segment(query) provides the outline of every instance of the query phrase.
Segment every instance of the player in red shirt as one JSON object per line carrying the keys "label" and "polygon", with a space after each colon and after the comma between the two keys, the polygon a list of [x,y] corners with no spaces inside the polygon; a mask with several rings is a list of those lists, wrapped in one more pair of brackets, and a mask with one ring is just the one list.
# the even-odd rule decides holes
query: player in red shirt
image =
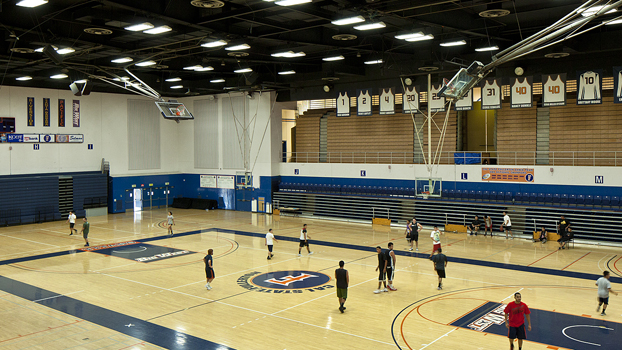
{"label": "player in red shirt", "polygon": [[508,304],[504,310],[506,327],[508,330],[508,336],[510,343],[510,350],[514,350],[514,339],[518,338],[518,342],[519,350],[523,349],[522,348],[523,339],[526,339],[526,333],[524,323],[525,315],[528,323],[528,330],[531,331],[530,311],[527,305],[521,302],[521,294],[517,292],[514,295],[515,301]]}

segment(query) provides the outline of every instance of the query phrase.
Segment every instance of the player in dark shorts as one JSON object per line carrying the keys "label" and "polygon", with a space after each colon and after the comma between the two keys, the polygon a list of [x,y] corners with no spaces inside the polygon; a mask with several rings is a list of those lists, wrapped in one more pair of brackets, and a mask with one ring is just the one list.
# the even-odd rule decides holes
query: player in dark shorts
{"label": "player in dark shorts", "polygon": [[566,243],[570,240],[570,236],[569,232],[571,231],[570,226],[571,225],[569,220],[567,219],[562,215],[560,218],[560,221],[558,225],[559,231],[560,239],[558,240],[559,244],[558,250],[563,249],[565,249]]}
{"label": "player in dark shorts", "polygon": [[348,271],[343,268],[345,264],[343,260],[339,262],[339,268],[335,270],[336,287],[340,305],[339,309],[341,313],[345,313],[344,312],[346,308],[344,305],[347,298],[347,291],[349,283],[349,276]]}
{"label": "player in dark shorts", "polygon": [[212,288],[210,284],[213,280],[214,280],[215,276],[213,268],[213,249],[209,249],[208,254],[204,257],[205,267],[206,278],[207,282],[205,286],[207,290],[211,290]]}
{"label": "player in dark shorts", "polygon": [[448,261],[446,255],[442,254],[442,250],[440,247],[437,251],[437,255],[432,256],[430,259],[433,263],[435,271],[437,272],[438,278],[438,285],[437,289],[442,291],[442,279],[447,277],[446,276],[445,270]]}
{"label": "player in dark shorts", "polygon": [[[385,260],[385,256],[380,246],[376,246],[376,250],[378,254],[378,265],[375,271],[379,271],[378,289],[373,292],[377,294],[378,294],[382,292],[388,292],[387,286],[386,283]],[[384,284],[384,289],[381,289],[382,284]]]}
{"label": "player in dark shorts", "polygon": [[510,350],[514,350],[514,339],[518,339],[519,350],[522,349],[523,340],[526,339],[526,334],[524,322],[526,316],[528,323],[528,330],[531,331],[530,311],[527,305],[521,302],[521,294],[517,292],[514,296],[515,301],[509,303],[504,310],[506,327],[508,330],[508,336],[510,343]]}
{"label": "player in dark shorts", "polygon": [[388,249],[384,252],[385,258],[385,266],[384,271],[386,274],[388,281],[387,287],[390,291],[394,291],[398,290],[392,284],[394,276],[394,272],[396,260],[395,254],[393,250],[393,243],[388,243]]}
{"label": "player in dark shorts", "polygon": [[413,241],[415,244],[416,251],[418,251],[418,244],[419,232],[424,228],[421,224],[416,221],[416,218],[413,218],[411,222],[409,224],[410,229],[407,233],[407,239],[409,242],[410,246],[409,251],[413,251]]}
{"label": "player in dark shorts", "polygon": [[83,218],[83,223],[82,230],[81,230],[85,243],[85,247],[88,247],[89,245],[88,236],[90,228],[90,223],[88,222],[86,217]]}

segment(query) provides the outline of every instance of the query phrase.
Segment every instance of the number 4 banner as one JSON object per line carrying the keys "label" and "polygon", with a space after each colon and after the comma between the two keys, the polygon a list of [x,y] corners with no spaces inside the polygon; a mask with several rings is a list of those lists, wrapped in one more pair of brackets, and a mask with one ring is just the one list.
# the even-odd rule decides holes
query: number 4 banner
{"label": "number 4 banner", "polygon": [[511,96],[511,101],[510,108],[533,108],[533,76],[528,77],[520,77],[514,78],[511,87],[510,98]]}
{"label": "number 4 banner", "polygon": [[395,88],[382,88],[380,95],[380,103],[379,115],[386,115],[395,114],[395,102],[394,98],[395,94]]}
{"label": "number 4 banner", "polygon": [[577,105],[602,104],[602,70],[594,70],[592,71],[585,71],[577,72]]}

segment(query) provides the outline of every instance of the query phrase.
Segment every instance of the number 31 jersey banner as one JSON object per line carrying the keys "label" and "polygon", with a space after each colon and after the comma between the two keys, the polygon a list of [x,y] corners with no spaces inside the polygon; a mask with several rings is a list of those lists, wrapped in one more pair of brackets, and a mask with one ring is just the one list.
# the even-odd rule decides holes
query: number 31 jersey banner
{"label": "number 31 jersey banner", "polygon": [[496,79],[487,79],[482,89],[481,95],[482,97],[481,110],[501,109],[501,102],[502,98],[500,85]]}
{"label": "number 31 jersey banner", "polygon": [[598,104],[602,104],[602,70],[596,70],[592,71],[585,71],[577,72],[577,105]]}

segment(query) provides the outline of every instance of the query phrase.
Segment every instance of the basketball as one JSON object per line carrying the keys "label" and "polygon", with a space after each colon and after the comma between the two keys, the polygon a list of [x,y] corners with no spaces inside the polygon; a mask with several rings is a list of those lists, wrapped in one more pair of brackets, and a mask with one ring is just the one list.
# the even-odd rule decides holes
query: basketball
{"label": "basketball", "polygon": [[177,116],[180,116],[181,115],[181,111],[177,110],[176,113]]}

